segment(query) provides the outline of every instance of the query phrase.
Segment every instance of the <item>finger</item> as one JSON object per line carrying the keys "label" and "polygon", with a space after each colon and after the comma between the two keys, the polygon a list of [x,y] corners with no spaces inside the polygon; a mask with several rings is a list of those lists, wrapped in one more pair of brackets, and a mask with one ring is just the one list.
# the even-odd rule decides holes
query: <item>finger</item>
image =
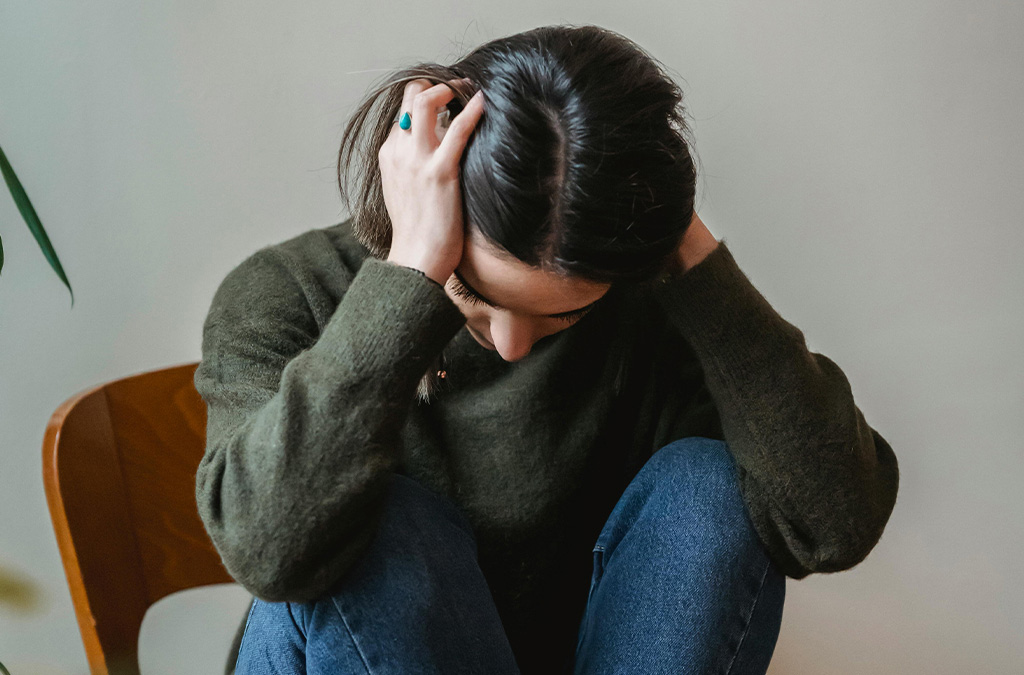
{"label": "finger", "polygon": [[437,115],[444,110],[447,103],[455,96],[455,92],[449,83],[443,82],[422,91],[413,97],[412,112],[413,121],[412,136],[420,146],[431,151],[437,147],[438,141],[435,129],[437,125]]}
{"label": "finger", "polygon": [[453,120],[435,153],[439,162],[458,164],[465,146],[483,112],[484,106],[484,96],[481,89],[467,102],[465,107]]}
{"label": "finger", "polygon": [[412,112],[413,104],[415,97],[421,92],[430,88],[432,84],[429,80],[421,78],[409,81],[405,84],[402,103],[399,109],[399,121],[405,112]]}
{"label": "finger", "polygon": [[400,112],[412,111],[414,97],[421,92],[426,90],[433,86],[429,80],[423,78],[419,78],[406,82],[403,93],[403,99]]}
{"label": "finger", "polygon": [[419,78],[405,83],[403,93],[403,100],[399,110],[399,114],[398,119],[394,120],[388,135],[384,143],[394,143],[394,138],[408,135],[407,131],[400,128],[397,123],[404,112],[411,110],[412,102],[416,94],[432,86],[430,80]]}

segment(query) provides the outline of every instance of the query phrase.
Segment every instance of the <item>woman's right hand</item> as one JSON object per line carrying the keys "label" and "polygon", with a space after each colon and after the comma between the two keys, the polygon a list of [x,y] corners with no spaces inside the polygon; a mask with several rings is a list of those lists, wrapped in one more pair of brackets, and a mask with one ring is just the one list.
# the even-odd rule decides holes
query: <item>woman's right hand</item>
{"label": "woman's right hand", "polygon": [[463,209],[459,178],[461,155],[483,111],[483,95],[479,90],[455,117],[440,140],[436,131],[437,115],[454,96],[454,91],[444,82],[431,87],[428,79],[417,79],[406,83],[401,113],[411,112],[412,128],[404,131],[395,123],[378,153],[384,201],[392,224],[392,238],[388,261],[420,270],[443,286],[461,261],[464,242]]}

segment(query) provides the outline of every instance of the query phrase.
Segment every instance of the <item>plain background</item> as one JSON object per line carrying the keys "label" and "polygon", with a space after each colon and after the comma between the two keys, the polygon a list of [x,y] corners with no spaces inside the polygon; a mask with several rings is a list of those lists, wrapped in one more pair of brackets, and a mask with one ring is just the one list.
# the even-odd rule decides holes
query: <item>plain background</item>
{"label": "plain background", "polygon": [[[0,566],[38,589],[35,601],[22,608],[0,605],[0,658],[15,675],[85,674],[86,662],[43,493],[40,448],[47,420],[62,400],[106,380],[199,359],[201,327],[214,290],[230,269],[258,248],[343,219],[333,168],[342,126],[372,82],[389,70],[427,59],[447,63],[487,40],[548,23],[593,23],[624,33],[664,63],[685,90],[702,170],[698,210],[712,232],[727,241],[741,267],[782,316],[803,330],[809,347],[836,360],[850,379],[856,402],[898,454],[902,478],[898,502],[882,540],[866,561],[851,571],[791,582],[772,674],[1024,673],[1024,499],[1024,405],[1024,232],[1020,226],[1024,177],[1024,6],[1017,0],[803,0],[627,3],[558,1],[373,3],[165,0],[161,2],[20,0],[0,3],[0,140],[44,222],[75,290],[76,304],[43,258],[6,191],[0,192],[0,227],[7,259],[0,281]],[[250,596],[230,585],[173,595],[152,608],[143,627],[141,648],[144,673],[217,673]]]}

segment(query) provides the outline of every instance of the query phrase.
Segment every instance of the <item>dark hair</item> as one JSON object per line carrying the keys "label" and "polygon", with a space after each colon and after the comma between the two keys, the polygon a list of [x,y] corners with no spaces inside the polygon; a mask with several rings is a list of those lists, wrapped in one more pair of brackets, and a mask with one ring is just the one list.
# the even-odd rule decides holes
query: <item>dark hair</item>
{"label": "dark hair", "polygon": [[[667,271],[693,215],[696,177],[680,88],[650,54],[625,36],[599,26],[562,24],[540,27],[484,43],[450,66],[424,62],[392,73],[365,98],[345,128],[338,157],[338,185],[356,237],[375,257],[386,258],[391,242],[391,225],[383,199],[378,154],[402,105],[405,82],[421,78],[437,83],[468,76],[470,83],[451,83],[459,106],[479,88],[485,97],[485,110],[459,160],[465,223],[496,249],[532,266],[601,283],[648,280]],[[350,187],[352,163],[357,156],[358,191]],[[437,388],[435,381],[422,383],[420,395]],[[369,119],[370,139],[362,140]]]}

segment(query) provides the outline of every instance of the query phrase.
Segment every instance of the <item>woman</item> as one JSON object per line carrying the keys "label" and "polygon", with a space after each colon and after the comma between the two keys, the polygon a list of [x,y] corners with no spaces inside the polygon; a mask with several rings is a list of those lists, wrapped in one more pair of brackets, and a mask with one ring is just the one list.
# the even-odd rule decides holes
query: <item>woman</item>
{"label": "woman", "polygon": [[[807,349],[801,332],[778,315],[694,212],[695,179],[679,90],[647,53],[621,35],[593,26],[546,26],[484,44],[453,65],[422,64],[395,74],[352,116],[339,153],[339,185],[354,217],[257,251],[230,272],[213,297],[195,386],[208,404],[207,449],[197,474],[198,510],[229,572],[254,595],[238,657],[238,673],[765,673],[779,632],[786,578],[844,570],[862,561],[879,539],[894,505],[899,473],[891,446],[864,420],[836,363]],[[364,180],[353,207],[345,178],[355,156]],[[358,139],[369,122],[371,154]]]}

